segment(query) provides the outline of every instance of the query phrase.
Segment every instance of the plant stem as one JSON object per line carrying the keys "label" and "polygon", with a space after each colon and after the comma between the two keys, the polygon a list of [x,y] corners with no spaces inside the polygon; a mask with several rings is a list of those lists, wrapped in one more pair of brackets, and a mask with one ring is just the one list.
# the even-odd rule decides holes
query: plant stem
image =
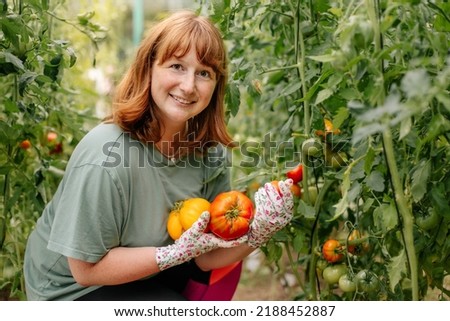
{"label": "plant stem", "polygon": [[305,288],[300,275],[298,271],[298,265],[294,262],[292,254],[288,243],[285,243],[286,253],[287,253],[291,268],[293,273],[296,278],[297,282],[301,289],[305,292]]}
{"label": "plant stem", "polygon": [[[391,129],[387,128],[382,134],[385,156],[391,178],[397,209],[401,216],[403,228],[402,229],[406,252],[409,264],[412,289],[412,300],[419,300],[418,271],[418,267],[416,253],[414,244],[413,225],[414,220],[405,195],[403,186],[396,161],[395,152]],[[374,32],[375,52],[381,52],[382,48],[382,35],[380,29],[378,0],[366,0],[367,10],[373,26]],[[382,57],[378,62],[383,87],[384,85],[384,67]],[[380,105],[384,103],[384,97],[379,97],[378,102]]]}
{"label": "plant stem", "polygon": [[317,256],[314,250],[318,243],[318,226],[320,209],[325,195],[332,184],[334,180],[325,179],[324,184],[317,197],[316,202],[314,207],[315,215],[315,220],[313,225],[311,234],[310,253],[311,253],[310,258],[309,273],[308,277],[310,286],[311,296],[310,300],[317,301],[316,274],[316,270]]}
{"label": "plant stem", "polygon": [[388,165],[394,191],[397,207],[401,215],[403,228],[402,230],[404,238],[405,246],[409,264],[412,289],[412,300],[419,300],[418,271],[418,266],[414,242],[413,227],[413,216],[411,210],[409,209],[407,201],[403,191],[403,185],[401,181],[396,162],[394,147],[391,130],[388,129],[383,132],[383,140],[385,147],[385,155]]}
{"label": "plant stem", "polygon": [[[303,119],[304,121],[304,128],[305,134],[309,136],[311,131],[310,126],[311,119],[310,112],[310,108],[309,99],[307,96],[308,91],[305,73],[305,45],[302,33],[300,27],[301,18],[300,13],[300,5],[302,1],[298,0],[296,9],[291,3],[291,9],[294,13],[295,35],[295,56],[297,68],[301,83],[301,94],[304,99],[303,103],[304,115]],[[303,173],[303,182],[305,182],[304,186],[308,186],[308,180],[309,172],[304,155],[302,155]],[[308,188],[304,188],[304,193],[306,202],[309,203],[309,193]]]}

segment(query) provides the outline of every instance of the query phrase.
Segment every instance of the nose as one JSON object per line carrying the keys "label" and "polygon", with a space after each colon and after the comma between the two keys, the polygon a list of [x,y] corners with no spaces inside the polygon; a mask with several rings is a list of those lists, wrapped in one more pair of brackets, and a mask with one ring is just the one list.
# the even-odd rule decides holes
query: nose
{"label": "nose", "polygon": [[182,91],[187,94],[190,94],[194,92],[195,88],[195,75],[192,73],[186,73],[182,78],[179,86]]}

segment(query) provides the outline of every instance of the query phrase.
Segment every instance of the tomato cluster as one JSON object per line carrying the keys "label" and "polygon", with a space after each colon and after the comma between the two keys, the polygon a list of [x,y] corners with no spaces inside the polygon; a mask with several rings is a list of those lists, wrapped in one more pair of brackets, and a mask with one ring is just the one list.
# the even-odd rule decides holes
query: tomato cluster
{"label": "tomato cluster", "polygon": [[318,273],[321,273],[324,281],[330,286],[339,288],[342,292],[347,293],[357,292],[360,294],[366,293],[367,294],[374,292],[380,287],[380,281],[377,275],[372,271],[364,267],[357,272],[354,271],[355,267],[349,268],[352,260],[344,261],[346,255],[355,258],[369,251],[369,244],[366,237],[365,238],[359,229],[355,228],[348,234],[346,241],[341,241],[331,238],[323,243],[321,251],[321,257],[317,262],[316,266]]}
{"label": "tomato cluster", "polygon": [[203,212],[210,211],[210,221],[205,232],[211,232],[225,240],[230,240],[238,238],[247,233],[254,214],[254,207],[252,202],[244,193],[237,191],[230,191],[219,194],[211,203],[205,199],[201,198],[193,198],[177,202],[175,204],[169,215],[167,223],[167,230],[171,238],[175,240],[179,238],[183,232],[190,228]]}

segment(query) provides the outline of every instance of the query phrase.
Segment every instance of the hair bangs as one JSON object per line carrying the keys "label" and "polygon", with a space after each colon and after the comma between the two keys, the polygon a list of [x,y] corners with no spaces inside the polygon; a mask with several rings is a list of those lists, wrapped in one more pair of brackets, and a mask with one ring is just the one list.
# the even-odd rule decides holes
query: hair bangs
{"label": "hair bangs", "polygon": [[196,19],[188,21],[183,24],[173,26],[167,29],[167,33],[162,37],[157,50],[157,60],[162,63],[174,56],[177,57],[182,57],[188,53],[193,45],[195,48],[199,62],[212,68],[219,77],[226,73],[226,64],[225,49],[222,42],[217,40],[222,38],[212,30],[200,19]]}

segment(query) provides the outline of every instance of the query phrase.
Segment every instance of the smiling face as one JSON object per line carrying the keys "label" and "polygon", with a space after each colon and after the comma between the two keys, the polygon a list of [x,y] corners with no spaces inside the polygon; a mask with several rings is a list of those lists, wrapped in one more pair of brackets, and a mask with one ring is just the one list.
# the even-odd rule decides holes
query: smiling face
{"label": "smiling face", "polygon": [[183,57],[172,56],[163,62],[156,60],[152,67],[151,86],[151,94],[156,107],[159,111],[166,132],[174,133],[184,130],[187,120],[201,113],[209,104],[217,82],[214,70],[210,67],[199,62],[195,48],[191,48]]}

